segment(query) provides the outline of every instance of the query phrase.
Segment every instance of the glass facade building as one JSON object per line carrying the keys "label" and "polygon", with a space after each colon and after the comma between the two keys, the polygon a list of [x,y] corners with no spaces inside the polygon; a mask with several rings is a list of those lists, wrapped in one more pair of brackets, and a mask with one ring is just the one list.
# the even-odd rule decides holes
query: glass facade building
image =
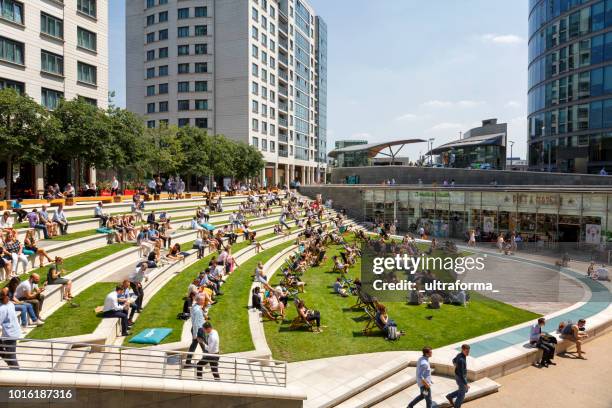
{"label": "glass facade building", "polygon": [[317,81],[316,96],[315,125],[316,123],[315,134],[317,142],[315,160],[320,163],[325,163],[327,150],[327,26],[325,22],[321,17],[316,16],[316,50],[317,56],[316,69]]}
{"label": "glass facade building", "polygon": [[529,29],[528,112],[529,169],[534,170],[591,173],[598,173],[602,167],[612,172],[612,0],[530,0]]}
{"label": "glass facade building", "polygon": [[[540,190],[514,188],[510,189],[426,188],[399,188],[378,187],[362,189],[362,197],[364,220],[368,222],[396,223],[398,230],[415,232],[422,226],[429,236],[440,238],[465,238],[468,230],[475,229],[483,239],[493,240],[501,233],[518,232],[526,242],[575,242],[597,244],[612,238],[612,193],[607,190],[599,192],[582,192],[578,190],[544,189]],[[597,237],[593,237],[592,231],[598,231]]]}

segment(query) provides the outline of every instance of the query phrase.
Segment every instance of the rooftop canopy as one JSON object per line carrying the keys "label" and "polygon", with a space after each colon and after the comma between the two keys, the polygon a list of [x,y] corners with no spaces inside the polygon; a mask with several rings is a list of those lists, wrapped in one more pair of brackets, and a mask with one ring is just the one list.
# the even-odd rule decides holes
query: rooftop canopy
{"label": "rooftop canopy", "polygon": [[[406,144],[419,143],[425,143],[426,141],[422,139],[406,139],[380,143],[361,144],[333,150],[328,155],[329,157],[336,158],[341,154],[350,153],[367,153],[369,158],[373,158],[380,154],[394,158],[397,156],[397,155]],[[384,149],[389,149],[389,152],[383,152]],[[399,146],[394,152],[393,147],[398,146]]]}
{"label": "rooftop canopy", "polygon": [[495,134],[490,134],[478,136],[474,136],[458,140],[444,144],[439,146],[427,153],[427,155],[432,154],[440,154],[453,149],[458,149],[468,147],[484,146],[493,145],[503,146],[505,142],[505,133],[497,133]]}

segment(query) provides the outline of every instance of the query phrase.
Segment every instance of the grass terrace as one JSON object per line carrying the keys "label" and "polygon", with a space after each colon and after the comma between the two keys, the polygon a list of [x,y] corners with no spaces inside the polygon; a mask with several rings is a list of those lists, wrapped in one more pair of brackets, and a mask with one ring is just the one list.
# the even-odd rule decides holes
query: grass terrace
{"label": "grass terrace", "polygon": [[[298,315],[292,301],[288,306],[285,320],[280,324],[264,319],[264,325],[267,341],[274,358],[291,362],[353,354],[406,350],[420,350],[425,344],[436,348],[505,328],[539,317],[538,315],[491,299],[476,293],[471,293],[471,299],[467,307],[444,305],[438,310],[427,309],[426,305],[413,306],[403,302],[385,303],[390,318],[396,321],[399,329],[407,333],[396,341],[388,341],[384,339],[381,331],[375,327],[369,336],[364,335],[362,331],[366,323],[363,310],[351,308],[356,302],[355,295],[344,298],[334,293],[332,285],[339,274],[332,273],[333,265],[332,256],[340,253],[342,246],[335,245],[328,247],[326,254],[328,258],[321,266],[308,269],[302,278],[306,283],[306,293],[300,295],[308,307],[320,311],[324,328],[322,333],[313,333],[304,329],[289,330],[290,323]],[[360,276],[361,265],[358,261],[350,270],[349,276],[354,277]],[[271,282],[273,286],[277,285],[282,274],[278,270]],[[439,271],[434,271],[438,276],[444,280]]]}

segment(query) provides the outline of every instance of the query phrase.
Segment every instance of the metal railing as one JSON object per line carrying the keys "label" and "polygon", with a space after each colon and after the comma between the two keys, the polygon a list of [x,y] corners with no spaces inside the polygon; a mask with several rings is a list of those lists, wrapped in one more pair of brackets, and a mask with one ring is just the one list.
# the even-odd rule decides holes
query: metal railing
{"label": "metal railing", "polygon": [[[19,370],[50,372],[59,372],[118,375],[155,378],[168,378],[188,380],[218,381],[229,383],[285,387],[287,382],[287,363],[282,361],[197,353],[192,353],[170,350],[158,350],[108,345],[68,342],[51,340],[19,339],[16,344],[14,352],[5,348],[2,358],[6,364],[0,364],[0,370],[11,370],[10,363],[17,363]],[[197,374],[200,367],[202,374],[200,379]],[[189,354],[192,362],[186,364]],[[2,341],[15,339],[0,338]]]}

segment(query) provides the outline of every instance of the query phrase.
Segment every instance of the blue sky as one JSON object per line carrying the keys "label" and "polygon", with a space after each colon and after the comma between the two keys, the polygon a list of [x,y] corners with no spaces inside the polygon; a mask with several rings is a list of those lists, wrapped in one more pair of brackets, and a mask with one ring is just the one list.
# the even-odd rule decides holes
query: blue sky
{"label": "blue sky", "polygon": [[[328,147],[332,147],[335,140],[350,138],[362,138],[372,142],[406,138],[435,138],[435,145],[459,138],[459,132],[478,125],[482,119],[496,117],[509,124],[509,139],[515,141],[514,156],[526,157],[527,27],[528,0],[309,0],[328,25]],[[125,37],[124,0],[110,0],[110,89],[116,92],[116,104],[125,106]],[[402,155],[414,158],[426,150],[426,143],[406,147]]]}

